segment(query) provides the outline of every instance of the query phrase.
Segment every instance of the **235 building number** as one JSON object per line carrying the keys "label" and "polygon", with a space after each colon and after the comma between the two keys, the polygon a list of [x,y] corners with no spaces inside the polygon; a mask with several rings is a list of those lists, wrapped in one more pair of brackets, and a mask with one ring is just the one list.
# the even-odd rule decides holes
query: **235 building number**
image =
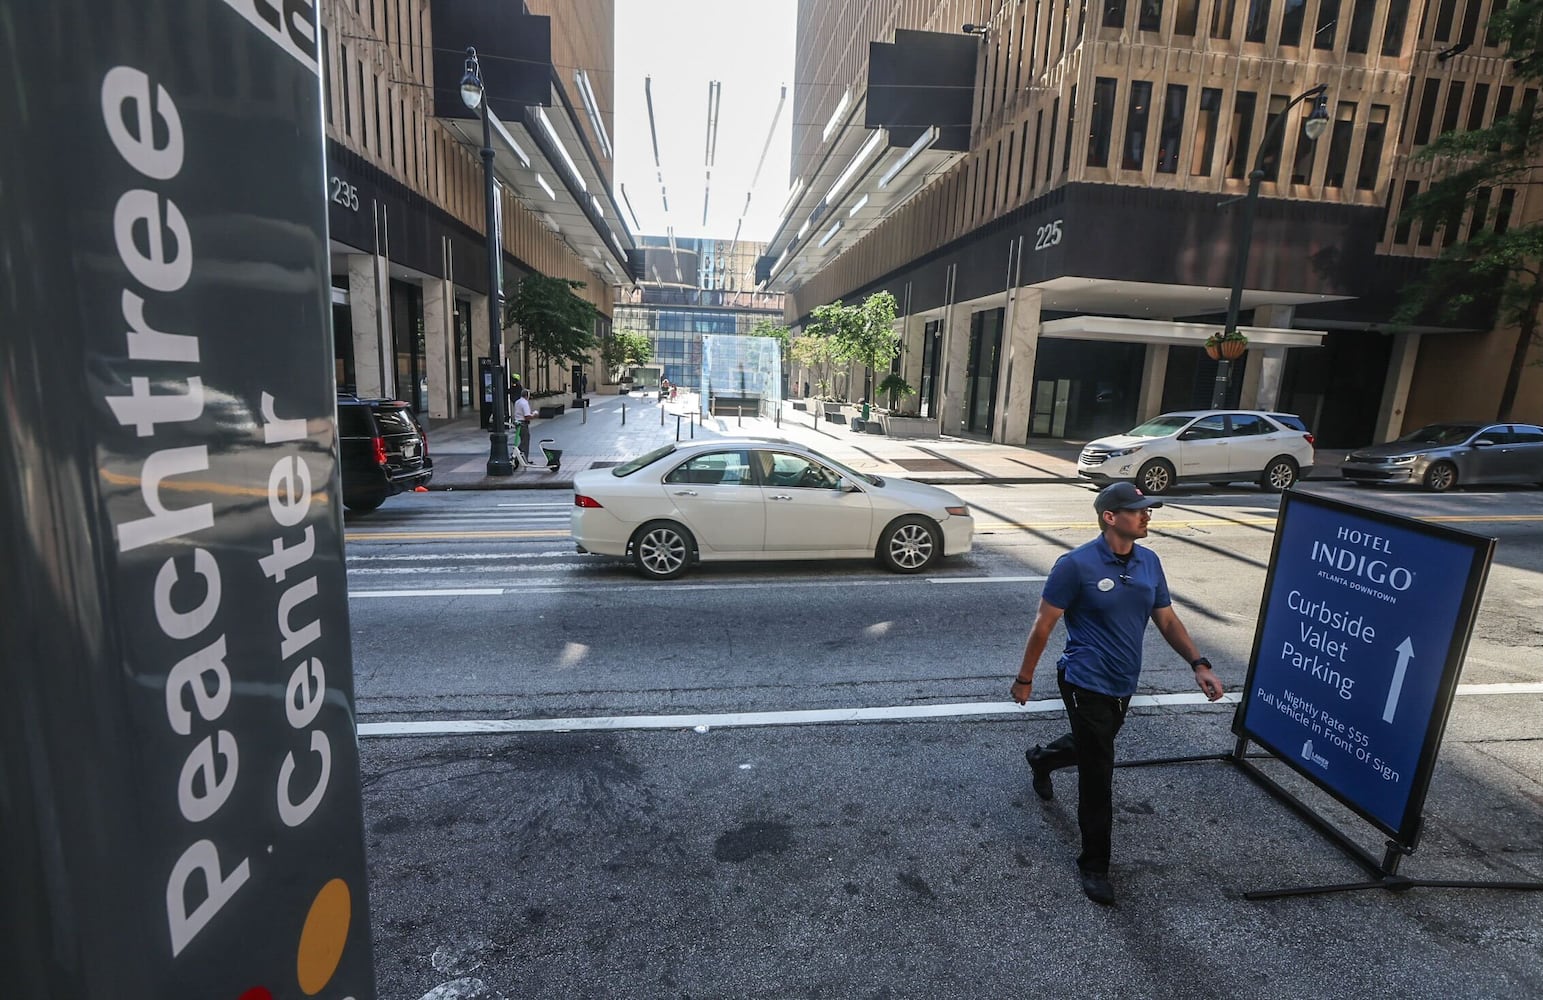
{"label": "235 building number", "polygon": [[334,176],[330,178],[331,192],[331,200],[353,211],[357,211],[359,207],[359,200],[357,187]]}
{"label": "235 building number", "polygon": [[1057,219],[1037,228],[1035,241],[1033,249],[1037,251],[1044,250],[1059,244],[1062,239],[1062,219]]}

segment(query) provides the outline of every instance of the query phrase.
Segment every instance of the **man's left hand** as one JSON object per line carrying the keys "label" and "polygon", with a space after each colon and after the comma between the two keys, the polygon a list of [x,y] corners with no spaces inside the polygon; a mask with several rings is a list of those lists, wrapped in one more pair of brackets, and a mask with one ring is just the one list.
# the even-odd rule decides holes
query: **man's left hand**
{"label": "man's left hand", "polygon": [[1196,670],[1194,675],[1199,688],[1209,701],[1215,702],[1224,695],[1224,688],[1222,683],[1211,668],[1207,666],[1202,666]]}

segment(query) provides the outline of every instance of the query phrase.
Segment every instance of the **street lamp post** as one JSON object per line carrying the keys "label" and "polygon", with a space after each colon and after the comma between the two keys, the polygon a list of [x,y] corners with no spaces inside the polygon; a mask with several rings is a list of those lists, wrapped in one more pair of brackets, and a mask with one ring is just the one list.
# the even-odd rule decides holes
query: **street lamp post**
{"label": "street lamp post", "polygon": [[[1261,184],[1264,177],[1263,162],[1272,140],[1282,130],[1292,108],[1305,100],[1315,97],[1319,100],[1302,128],[1308,141],[1315,141],[1324,133],[1329,121],[1325,97],[1326,85],[1318,85],[1293,98],[1280,113],[1267,131],[1257,152],[1254,166],[1249,175],[1249,185],[1240,222],[1224,336],[1236,332],[1243,288],[1251,245],[1255,209]],[[1222,408],[1225,404],[1232,363],[1223,357],[1218,364],[1212,399],[1212,409]]]}
{"label": "street lamp post", "polygon": [[490,437],[490,452],[486,468],[487,476],[509,476],[514,472],[509,446],[505,410],[507,381],[502,357],[500,263],[501,250],[496,206],[490,117],[483,79],[475,48],[468,46],[465,70],[460,88],[463,101],[469,109],[480,112],[483,140],[480,152],[484,174],[485,216],[489,289],[489,339],[494,371],[493,407]]}

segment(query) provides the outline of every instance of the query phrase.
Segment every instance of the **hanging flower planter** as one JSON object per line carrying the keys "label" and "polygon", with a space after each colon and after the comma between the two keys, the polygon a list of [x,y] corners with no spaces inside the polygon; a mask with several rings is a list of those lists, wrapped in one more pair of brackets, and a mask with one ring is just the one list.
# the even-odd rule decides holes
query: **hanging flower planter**
{"label": "hanging flower planter", "polygon": [[1229,334],[1217,333],[1208,338],[1203,345],[1209,357],[1215,360],[1235,360],[1243,355],[1247,349],[1248,343],[1246,336],[1241,333],[1235,331]]}

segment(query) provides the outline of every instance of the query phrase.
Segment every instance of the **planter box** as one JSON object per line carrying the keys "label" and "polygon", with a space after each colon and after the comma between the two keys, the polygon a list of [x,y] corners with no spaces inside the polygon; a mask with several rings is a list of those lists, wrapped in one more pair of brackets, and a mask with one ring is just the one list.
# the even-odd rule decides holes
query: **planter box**
{"label": "planter box", "polygon": [[565,404],[554,404],[540,405],[536,414],[542,419],[551,419],[562,415],[565,409]]}
{"label": "planter box", "polygon": [[931,418],[927,418],[887,415],[879,418],[887,435],[899,438],[939,438],[938,420]]}

